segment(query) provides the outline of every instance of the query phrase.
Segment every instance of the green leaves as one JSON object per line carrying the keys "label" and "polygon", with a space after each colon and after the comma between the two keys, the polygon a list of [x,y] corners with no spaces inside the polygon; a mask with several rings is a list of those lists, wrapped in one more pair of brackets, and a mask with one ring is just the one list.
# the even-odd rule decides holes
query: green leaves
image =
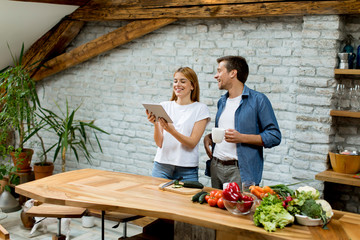
{"label": "green leaves", "polygon": [[[24,43],[22,46],[19,59],[10,52],[14,62],[14,66],[3,69],[0,73],[0,101],[1,105],[0,118],[0,135],[6,135],[9,127],[17,131],[19,136],[17,147],[22,149],[27,135],[30,134],[35,122],[35,117],[34,113],[40,104],[36,90],[35,82],[31,78],[27,69],[21,65],[24,51]],[[4,136],[1,136],[0,139],[4,139]]]}
{"label": "green leaves", "polygon": [[70,111],[68,104],[68,101],[66,101],[66,110],[64,113],[56,102],[56,105],[61,113],[61,116],[50,110],[42,108],[38,109],[40,113],[36,115],[41,119],[42,127],[50,131],[55,133],[58,137],[58,141],[47,150],[47,152],[54,148],[55,148],[55,152],[53,161],[55,161],[60,153],[61,153],[62,162],[63,166],[63,171],[65,171],[66,158],[66,154],[70,149],[74,154],[76,159],[79,163],[79,156],[78,152],[82,154],[87,160],[91,165],[91,160],[92,156],[87,146],[88,142],[93,150],[94,149],[90,141],[88,141],[88,132],[90,131],[94,135],[101,152],[102,150],[100,142],[97,136],[96,131],[101,133],[110,134],[105,131],[101,129],[93,124],[94,121],[88,122],[77,120],[75,120],[75,115],[80,106],[74,110]]}

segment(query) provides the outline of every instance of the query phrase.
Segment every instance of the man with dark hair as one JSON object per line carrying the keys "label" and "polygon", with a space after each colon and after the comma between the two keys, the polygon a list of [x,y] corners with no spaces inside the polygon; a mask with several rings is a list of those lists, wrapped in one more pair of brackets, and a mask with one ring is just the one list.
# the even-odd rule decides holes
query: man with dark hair
{"label": "man with dark hair", "polygon": [[250,181],[258,185],[261,181],[263,169],[263,148],[270,148],[279,145],[281,141],[281,133],[271,104],[268,98],[263,94],[248,88],[245,84],[249,73],[249,68],[245,58],[238,56],[225,56],[217,59],[218,65],[217,72],[214,77],[218,82],[218,88],[221,90],[228,90],[226,94],[222,95],[217,104],[218,109],[215,120],[215,127],[226,129],[224,141],[216,144],[212,141],[211,134],[206,135],[204,139],[204,146],[207,153],[211,160],[210,170],[212,187],[222,189],[224,183],[231,182],[237,182],[240,186],[241,182]]}

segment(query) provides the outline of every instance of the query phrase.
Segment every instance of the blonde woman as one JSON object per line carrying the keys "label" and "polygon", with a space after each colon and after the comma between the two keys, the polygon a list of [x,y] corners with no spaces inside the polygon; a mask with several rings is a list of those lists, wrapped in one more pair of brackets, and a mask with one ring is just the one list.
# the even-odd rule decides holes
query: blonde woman
{"label": "blonde woman", "polygon": [[160,117],[157,122],[155,117],[147,111],[148,120],[154,124],[154,138],[155,142],[158,147],[153,166],[152,176],[170,179],[175,179],[182,176],[184,180],[194,181],[198,181],[198,172],[199,154],[198,149],[199,142],[205,130],[207,124],[210,120],[210,115],[208,107],[204,104],[199,102],[199,98],[200,92],[198,80],[196,73],[190,67],[182,67],[174,72],[173,91],[170,101],[161,102],[161,104],[174,123],[168,123]]}

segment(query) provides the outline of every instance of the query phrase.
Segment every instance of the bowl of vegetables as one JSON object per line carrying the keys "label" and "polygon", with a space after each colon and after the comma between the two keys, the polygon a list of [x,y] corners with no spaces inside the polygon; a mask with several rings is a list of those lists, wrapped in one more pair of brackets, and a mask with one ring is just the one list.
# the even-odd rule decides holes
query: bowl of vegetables
{"label": "bowl of vegetables", "polygon": [[333,215],[333,213],[332,209],[330,205],[326,200],[320,199],[315,200],[311,199],[305,201],[303,207],[302,205],[300,214],[295,214],[296,221],[301,225],[310,226],[326,225],[331,219]]}
{"label": "bowl of vegetables", "polygon": [[250,193],[246,192],[239,192],[235,193],[234,191],[234,195],[237,195],[237,200],[233,199],[231,200],[227,199],[223,194],[223,200],[225,208],[230,212],[235,215],[244,215],[249,214],[255,201],[257,200],[256,196]]}

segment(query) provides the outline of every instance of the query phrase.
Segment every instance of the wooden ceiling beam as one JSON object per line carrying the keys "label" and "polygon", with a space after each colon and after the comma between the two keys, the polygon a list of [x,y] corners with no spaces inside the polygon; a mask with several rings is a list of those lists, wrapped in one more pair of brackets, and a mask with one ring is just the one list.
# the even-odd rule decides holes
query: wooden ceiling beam
{"label": "wooden ceiling beam", "polygon": [[56,4],[65,5],[69,5],[82,6],[86,4],[89,0],[11,0],[13,1],[30,2],[41,3]]}
{"label": "wooden ceiling beam", "polygon": [[346,0],[344,1],[291,1],[269,2],[245,3],[221,4],[173,7],[145,8],[136,8],[132,7],[128,8],[114,7],[114,5],[109,5],[107,8],[100,5],[93,7],[94,2],[92,1],[87,5],[80,7],[69,16],[70,19],[86,21],[130,20],[149,19],[174,18],[183,19],[227,18],[250,17],[283,16],[320,15],[333,14],[360,14],[360,1],[352,0]]}
{"label": "wooden ceiling beam", "polygon": [[231,4],[253,3],[262,2],[283,2],[287,0],[257,0],[259,1],[251,0],[158,0],[154,1],[144,0],[106,0],[108,1],[100,0],[90,0],[87,7],[104,7],[109,8],[107,7],[126,8],[159,8],[179,6],[183,7],[186,6],[191,6],[202,5],[200,6],[208,5]]}
{"label": "wooden ceiling beam", "polygon": [[149,20],[142,20],[134,21],[116,30],[80,46],[68,52],[62,54],[46,62],[43,68],[39,69],[33,77],[34,80],[37,81],[85,61],[98,55],[142,36],[146,34],[169,24],[177,20],[178,19],[153,19]]}
{"label": "wooden ceiling beam", "polygon": [[23,61],[23,65],[29,69],[31,76],[37,69],[33,67],[39,66],[46,61],[62,53],[75,37],[77,36],[84,24],[84,22],[80,21],[72,21],[63,19],[55,26],[34,43],[27,51],[24,56]]}

